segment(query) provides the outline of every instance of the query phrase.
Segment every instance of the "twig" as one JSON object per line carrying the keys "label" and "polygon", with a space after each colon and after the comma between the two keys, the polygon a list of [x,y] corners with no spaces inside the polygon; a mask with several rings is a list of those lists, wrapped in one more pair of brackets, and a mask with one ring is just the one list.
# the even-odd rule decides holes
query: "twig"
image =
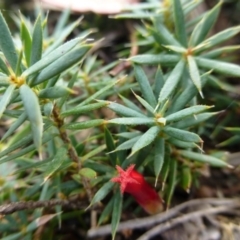
{"label": "twig", "polygon": [[[72,145],[70,140],[65,129],[61,128],[64,124],[64,120],[60,117],[59,110],[55,104],[52,112],[53,114],[53,118],[58,128],[60,135],[60,137],[65,144],[67,148],[70,159],[77,163],[79,170],[82,168],[82,164],[75,149]],[[83,185],[87,193],[89,201],[91,201],[93,197],[93,196],[90,185],[88,179],[82,176],[81,178],[82,180]]]}
{"label": "twig", "polygon": [[78,198],[74,197],[74,198],[62,200],[60,199],[54,199],[42,201],[25,201],[9,203],[9,204],[0,205],[0,215],[5,215],[13,213],[18,211],[25,210],[40,208],[42,207],[47,208],[51,208],[57,205],[62,205],[60,206],[68,207],[74,209],[85,209],[87,205],[80,202]]}
{"label": "twig", "polygon": [[155,236],[179,224],[181,224],[188,221],[199,218],[205,215],[215,214],[229,211],[229,208],[239,207],[240,206],[239,202],[238,204],[234,204],[230,206],[208,207],[210,208],[200,210],[185,214],[182,216],[176,218],[165,223],[160,224],[150,230],[146,232],[141,236],[136,240],[149,240],[150,238]]}
{"label": "twig", "polygon": [[[143,218],[130,220],[123,222],[120,223],[117,231],[120,231],[128,229],[137,229],[150,227],[168,220],[171,218],[175,217],[180,212],[186,208],[198,205],[206,204],[215,205],[234,206],[238,204],[239,205],[240,203],[238,199],[221,199],[211,198],[208,198],[204,199],[196,199],[188,201],[170,209],[167,211],[156,215]],[[88,238],[89,237],[103,236],[111,234],[111,225],[109,224],[104,226],[97,228],[90,229],[87,234]]]}

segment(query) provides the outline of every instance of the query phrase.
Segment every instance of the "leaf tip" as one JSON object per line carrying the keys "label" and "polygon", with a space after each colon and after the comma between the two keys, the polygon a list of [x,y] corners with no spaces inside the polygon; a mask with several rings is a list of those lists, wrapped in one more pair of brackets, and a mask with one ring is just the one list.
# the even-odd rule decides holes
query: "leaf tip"
{"label": "leaf tip", "polygon": [[227,167],[231,169],[232,169],[234,168],[235,167],[229,164],[227,164]]}
{"label": "leaf tip", "polygon": [[154,187],[156,188],[158,180],[158,176],[156,176]]}
{"label": "leaf tip", "polygon": [[204,98],[204,96],[201,90],[199,88],[199,93],[202,98],[203,100]]}
{"label": "leaf tip", "polygon": [[133,150],[127,158],[128,159],[134,155],[135,153]]}
{"label": "leaf tip", "polygon": [[166,118],[161,117],[157,119],[157,121],[161,126],[165,126],[166,124],[166,120],[167,122]]}

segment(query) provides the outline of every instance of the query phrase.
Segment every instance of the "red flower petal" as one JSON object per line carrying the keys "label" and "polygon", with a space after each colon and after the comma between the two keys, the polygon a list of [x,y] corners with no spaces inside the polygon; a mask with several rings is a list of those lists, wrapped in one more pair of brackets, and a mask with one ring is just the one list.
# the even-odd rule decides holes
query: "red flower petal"
{"label": "red flower petal", "polygon": [[120,188],[122,193],[126,192],[132,195],[134,198],[138,203],[140,205],[149,213],[153,214],[161,211],[162,209],[162,201],[158,194],[145,180],[142,174],[134,170],[135,165],[131,164],[125,171],[119,166],[115,166],[119,174],[118,176],[111,179],[112,182],[115,182],[120,184]]}

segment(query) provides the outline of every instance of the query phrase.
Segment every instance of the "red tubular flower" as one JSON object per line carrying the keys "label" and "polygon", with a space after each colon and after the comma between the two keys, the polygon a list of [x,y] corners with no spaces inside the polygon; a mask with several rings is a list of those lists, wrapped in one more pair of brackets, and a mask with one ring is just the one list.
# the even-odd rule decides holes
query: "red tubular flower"
{"label": "red tubular flower", "polygon": [[150,214],[155,214],[160,212],[163,208],[162,200],[161,199],[157,192],[147,183],[142,175],[138,172],[134,170],[135,165],[131,165],[124,171],[120,166],[116,166],[116,168],[119,174],[119,176],[112,178],[111,181],[114,182],[119,183],[121,192],[122,193],[126,192],[132,195],[137,202],[144,210]]}

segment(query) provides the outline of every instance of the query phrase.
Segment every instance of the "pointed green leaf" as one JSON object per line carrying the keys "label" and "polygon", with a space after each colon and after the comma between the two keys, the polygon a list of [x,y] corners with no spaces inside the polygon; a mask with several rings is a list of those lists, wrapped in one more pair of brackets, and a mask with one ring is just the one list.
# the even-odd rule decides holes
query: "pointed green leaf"
{"label": "pointed green leaf", "polygon": [[169,154],[165,154],[165,158],[164,161],[160,175],[160,176],[162,183],[162,191],[164,190],[165,184],[168,177],[169,172],[170,164],[171,159],[169,158]]}
{"label": "pointed green leaf", "polygon": [[45,224],[51,220],[52,219],[60,213],[55,213],[57,214],[49,214],[41,216],[38,218],[34,220],[28,225],[26,227],[25,231],[27,232],[31,232],[36,229],[37,229],[41,226]]}
{"label": "pointed green leaf", "polygon": [[8,75],[9,75],[9,71],[5,62],[2,60],[1,55],[0,56],[0,70],[4,73]]}
{"label": "pointed green leaf", "polygon": [[124,78],[120,79],[116,81],[110,81],[107,85],[96,92],[90,96],[85,100],[81,102],[81,103],[76,106],[78,107],[83,106],[92,101],[93,100],[97,99],[100,96],[115,85],[120,82],[120,81]]}
{"label": "pointed green leaf", "polygon": [[54,87],[59,79],[60,75],[61,74],[57,75],[50,79],[47,83],[45,89],[47,88]]}
{"label": "pointed green leaf", "polygon": [[112,235],[112,239],[115,239],[115,237],[120,220],[122,211],[122,195],[120,191],[120,189],[118,189],[118,190],[114,196],[113,210],[112,214],[111,229]]}
{"label": "pointed green leaf", "polygon": [[131,155],[135,154],[136,152],[152,143],[155,140],[158,135],[160,131],[160,128],[157,126],[153,126],[144,133],[133,146],[132,149]]}
{"label": "pointed green leaf", "polygon": [[19,117],[10,127],[3,136],[1,140],[2,141],[4,141],[6,139],[21,126],[22,126],[22,125],[25,121],[27,119],[27,115],[26,112],[23,112]]}
{"label": "pointed green leaf", "polygon": [[122,143],[118,146],[117,147],[114,151],[119,151],[124,150],[131,149],[134,145],[139,139],[141,136],[138,136],[134,137]]}
{"label": "pointed green leaf", "polygon": [[167,209],[170,205],[171,201],[175,188],[177,180],[177,160],[173,159],[168,159],[170,160],[169,171],[168,180],[168,184],[166,194],[166,201]]}
{"label": "pointed green leaf", "polygon": [[86,129],[102,125],[105,123],[105,120],[101,119],[93,119],[95,120],[90,120],[81,122],[77,122],[66,124],[62,127],[65,129],[69,129],[73,130],[75,129],[77,130]]}
{"label": "pointed green leaf", "polygon": [[108,72],[110,73],[113,68],[119,64],[119,61],[112,61],[112,62],[106,65],[101,67],[102,68],[96,69],[95,70],[91,72],[90,76],[93,78],[105,73]]}
{"label": "pointed green leaf", "polygon": [[201,54],[201,57],[205,58],[209,58],[210,59],[223,57],[229,53],[237,51],[240,49],[240,45],[235,45],[231,46],[228,46],[215,49],[211,51],[209,51],[205,53]]}
{"label": "pointed green leaf", "polygon": [[21,66],[22,67],[21,65],[23,56],[23,50],[21,49],[18,55],[18,60],[17,65],[15,70],[15,74],[16,76],[20,76],[22,72]]}
{"label": "pointed green leaf", "polygon": [[[186,87],[185,87],[183,91],[174,101],[171,106],[171,107],[168,112],[173,113],[178,111],[182,109],[197,95],[198,91],[196,87],[193,82],[190,79],[186,82],[188,83]],[[206,77],[202,77],[202,87],[204,86],[207,81],[207,79]]]}
{"label": "pointed green leaf", "polygon": [[205,123],[206,120],[212,117],[217,115],[218,114],[220,113],[218,112],[212,112],[208,113],[205,113],[199,114],[196,116],[189,117],[185,119],[183,120],[185,121],[181,121],[175,124],[174,123],[174,127],[181,129],[190,128],[188,127],[193,127],[201,123]]}
{"label": "pointed green leaf", "polygon": [[[159,103],[160,107],[160,110],[157,112],[161,115],[159,116],[163,116],[164,116],[169,106],[169,100],[168,100],[163,104]],[[160,118],[158,121],[158,122],[162,122],[160,121],[161,119],[161,117]],[[165,121],[164,126],[166,123],[166,119],[163,121]],[[158,110],[158,109],[159,108],[155,109]]]}
{"label": "pointed green leaf", "polygon": [[23,138],[22,137],[21,141],[19,141],[11,145],[7,148],[1,151],[0,154],[0,159],[5,156],[6,156],[10,153],[28,144],[32,141],[32,136],[27,136]]}
{"label": "pointed green leaf", "polygon": [[34,25],[33,32],[32,41],[31,58],[30,65],[32,65],[41,59],[42,54],[43,38],[43,32],[42,25],[41,16],[40,13],[36,20]]}
{"label": "pointed green leaf", "polygon": [[[69,89],[73,89],[73,87],[78,78],[78,69],[76,69],[76,71],[72,73],[72,76],[67,85],[67,86]],[[69,92],[68,94],[61,98],[57,103],[57,107],[60,109],[62,109],[62,107],[67,101],[70,94]]]}
{"label": "pointed green leaf", "polygon": [[165,149],[165,142],[164,138],[162,138],[158,137],[155,141],[154,152],[154,170],[156,179],[155,183],[155,187],[157,182],[160,173],[162,169],[164,163]]}
{"label": "pointed green leaf", "polygon": [[90,151],[86,154],[83,156],[82,155],[81,161],[83,162],[90,159],[95,156],[102,152],[106,149],[106,145],[105,144],[103,145],[99,145],[101,146],[97,147]]}
{"label": "pointed green leaf", "polygon": [[222,2],[221,0],[217,5],[208,12],[207,12],[200,22],[196,25],[191,35],[190,40],[190,45],[192,46],[196,46],[202,42],[206,37],[209,32],[215,23],[217,19],[221,8]]}
{"label": "pointed green leaf", "polygon": [[240,127],[228,127],[224,128],[228,131],[229,131],[235,134],[240,134]]}
{"label": "pointed green leaf", "polygon": [[117,118],[110,120],[107,121],[107,123],[117,124],[122,125],[120,124],[127,125],[141,125],[154,124],[155,122],[156,121],[152,118],[146,118],[148,117],[142,118],[132,117],[126,118],[128,117],[124,118],[124,117],[122,118]]}
{"label": "pointed green leaf", "polygon": [[186,108],[175,113],[171,114],[166,117],[165,118],[167,122],[170,122],[182,120],[184,118],[188,117],[188,116],[197,114],[201,112],[209,109],[213,107],[214,106],[199,105],[195,105],[197,106],[191,106],[193,107]]}
{"label": "pointed green leaf", "polygon": [[92,46],[88,45],[86,45],[72,50],[65,54],[60,58],[55,61],[43,69],[34,81],[33,84],[36,85],[41,83],[61,73],[75,64],[76,64],[82,60],[83,60],[83,57],[90,48]]}
{"label": "pointed green leaf", "polygon": [[175,138],[171,138],[167,140],[169,141],[168,142],[174,145],[175,146],[182,148],[196,148],[200,149],[200,148],[196,143],[192,142],[187,142],[180,140],[179,140]]}
{"label": "pointed green leaf", "polygon": [[[105,127],[104,136],[105,136],[105,140],[107,148],[108,154],[110,158],[112,165],[115,166],[117,162],[117,154],[114,152],[113,152],[115,149],[115,145],[113,137],[111,133],[108,129],[109,128]],[[110,152],[112,153],[109,153]]]}
{"label": "pointed green leaf", "polygon": [[85,143],[83,142],[84,143],[81,142],[77,144],[77,142],[74,136],[70,136],[72,140],[74,137],[75,140],[73,145],[75,146],[76,151],[79,157],[80,156],[82,155],[85,148]]}
{"label": "pointed green leaf", "polygon": [[65,88],[67,87],[57,86],[53,86],[55,87],[51,87],[41,90],[38,95],[39,98],[46,98],[51,99],[60,98],[71,92],[71,89]]}
{"label": "pointed green leaf", "polygon": [[54,106],[53,102],[49,102],[45,104],[44,103],[43,109],[44,115],[50,118],[51,117]]}
{"label": "pointed green leaf", "polygon": [[154,109],[150,104],[138,95],[133,92],[134,95],[137,99],[142,105],[145,109],[149,111],[150,113],[155,114]]}
{"label": "pointed green leaf", "polygon": [[2,75],[0,71],[0,86],[6,86],[10,85],[9,78],[7,75],[3,74]]}
{"label": "pointed green leaf", "polygon": [[32,49],[32,39],[29,31],[25,23],[23,18],[21,16],[21,30],[20,28],[21,35],[21,39],[23,47],[24,54],[27,65],[28,66],[30,66],[31,55]]}
{"label": "pointed green leaf", "polygon": [[16,240],[21,239],[21,237],[23,233],[21,232],[19,233],[17,233],[11,234],[7,236],[2,238],[1,240]]}
{"label": "pointed green leaf", "polygon": [[161,90],[158,101],[161,103],[166,100],[170,98],[171,95],[175,89],[178,83],[179,82],[183,72],[185,65],[184,61],[182,60],[181,59],[170,74],[166,81],[165,82],[162,89]]}
{"label": "pointed green leaf", "polygon": [[34,143],[38,151],[41,152],[42,137],[43,129],[43,121],[40,107],[37,96],[36,95],[28,85],[24,84],[19,89],[25,110],[31,125],[32,132]]}
{"label": "pointed green leaf", "polygon": [[198,67],[194,58],[190,55],[187,56],[189,71],[191,78],[199,92],[202,97],[203,97],[202,92],[202,88],[200,75]]}
{"label": "pointed green leaf", "polygon": [[212,60],[205,58],[199,57],[195,57],[195,59],[199,67],[203,67],[201,68],[212,70],[212,69],[217,72],[230,76],[234,76],[239,77],[240,75],[240,66],[236,64],[230,63],[225,62],[216,60]]}
{"label": "pointed green leaf", "polygon": [[53,34],[54,38],[58,38],[58,37],[62,32],[64,30],[65,26],[67,23],[69,19],[71,12],[70,8],[67,8],[63,10],[59,18],[58,19],[56,27],[55,26]]}
{"label": "pointed green leaf", "polygon": [[4,18],[1,11],[0,12],[0,31],[1,35],[0,40],[0,49],[3,53],[11,67],[13,71],[16,69],[18,58],[16,50],[14,44],[13,39],[11,35],[10,31]]}
{"label": "pointed green leaf", "polygon": [[26,77],[36,72],[41,70],[58,59],[60,58],[74,48],[81,40],[81,38],[76,38],[74,39],[69,41],[65,43],[56,49],[50,54],[41,58],[41,60],[40,60],[35,63],[30,67],[25,70],[22,74],[22,76]]}
{"label": "pointed green leaf", "polygon": [[99,173],[102,173],[106,174],[108,172],[112,172],[116,170],[112,167],[108,165],[105,165],[101,163],[96,162],[98,161],[93,161],[88,159],[88,161],[83,162],[84,167],[93,169],[95,171]]}
{"label": "pointed green leaf", "polygon": [[175,28],[176,35],[178,40],[183,46],[187,47],[187,37],[185,25],[185,18],[184,13],[182,8],[182,4],[180,0],[173,0],[172,4],[173,6],[173,12]]}
{"label": "pointed green leaf", "polygon": [[196,134],[191,132],[179,129],[171,127],[166,127],[163,129],[164,133],[165,133],[171,137],[184,141],[189,142],[198,142],[202,143],[203,142],[201,138]]}
{"label": "pointed green leaf", "polygon": [[179,61],[181,57],[177,55],[171,54],[167,54],[163,53],[165,54],[146,54],[138,55],[131,57],[128,59],[127,60],[137,64],[153,64],[169,65],[174,65]]}
{"label": "pointed green leaf", "polygon": [[[42,189],[41,188],[40,193],[39,200],[43,200],[46,199],[46,198],[49,194],[49,189],[50,181],[46,181],[48,182],[44,183]],[[40,214],[40,213],[36,215],[38,216],[42,215]]]}
{"label": "pointed green leaf", "polygon": [[108,202],[101,214],[99,219],[98,221],[98,225],[101,225],[101,223],[105,222],[110,216],[113,210],[114,198],[113,196],[109,202],[108,200]]}
{"label": "pointed green leaf", "polygon": [[66,117],[67,116],[79,114],[79,115],[83,113],[90,112],[97,109],[104,107],[105,107],[109,104],[107,102],[103,101],[100,102],[91,104],[83,106],[72,108],[69,110],[62,112],[61,115],[62,117]]}
{"label": "pointed green leaf", "polygon": [[220,167],[231,167],[230,165],[223,161],[215,157],[209,155],[205,155],[205,154],[193,152],[186,150],[180,150],[179,153],[180,154],[184,157],[189,159],[205,163],[207,163],[213,166]]}
{"label": "pointed green leaf", "polygon": [[153,107],[155,107],[157,102],[156,101],[154,94],[147,77],[145,73],[142,68],[138,65],[135,64],[134,67],[134,72],[136,79],[137,80],[141,90],[141,92],[145,100]]}
{"label": "pointed green leaf", "polygon": [[130,139],[141,135],[142,133],[140,131],[128,132],[121,132],[120,130],[120,133],[116,134],[115,135],[121,138]]}
{"label": "pointed green leaf", "polygon": [[67,150],[64,148],[58,148],[56,153],[54,157],[50,163],[49,161],[46,165],[46,168],[44,170],[44,182],[45,182],[61,167],[64,161],[65,161],[67,157],[68,159],[67,154]]}
{"label": "pointed green leaf", "polygon": [[97,55],[92,55],[94,56],[88,56],[85,61],[85,63],[83,67],[83,71],[88,77],[91,73],[91,72],[95,70],[94,68],[97,63],[96,60],[97,62]]}
{"label": "pointed green leaf", "polygon": [[114,185],[114,183],[110,181],[108,182],[107,182],[97,191],[92,200],[88,208],[95,204],[95,203],[99,202],[105,198],[107,194],[111,191]]}
{"label": "pointed green leaf", "polygon": [[162,45],[169,50],[174,52],[177,53],[185,54],[187,51],[187,49],[183,47],[176,46],[170,45]]}
{"label": "pointed green leaf", "polygon": [[217,45],[231,38],[236,35],[240,32],[240,26],[235,26],[237,27],[232,27],[222,31],[205,40],[201,45],[203,46],[201,48],[200,46],[196,52],[200,51],[204,51]]}
{"label": "pointed green leaf", "polygon": [[[61,34],[58,34],[56,39],[54,39],[54,43],[47,48],[43,55],[43,57],[46,57],[48,55],[59,46],[60,46],[62,42],[64,42],[69,34],[78,26],[81,21],[82,18],[80,18],[78,19],[74,22],[63,29],[60,33]],[[56,38],[56,35],[55,36]]]}
{"label": "pointed green leaf", "polygon": [[[154,17],[156,17],[159,15],[155,13],[151,13],[140,11],[136,11],[138,12],[130,13],[125,13],[119,14],[113,17],[116,19],[146,19],[148,20]],[[164,10],[163,9],[159,9],[160,12]]]}
{"label": "pointed green leaf", "polygon": [[[120,163],[121,166],[123,163],[127,158],[127,150],[124,150],[117,153],[119,163]],[[119,128],[119,132],[121,133],[125,133],[123,132],[127,131],[127,127],[123,125],[122,124]],[[125,141],[124,137],[119,136],[118,146],[119,145],[120,145]],[[140,136],[141,133],[137,131],[136,130],[136,134],[138,132]]]}
{"label": "pointed green leaf", "polygon": [[[23,110],[7,110],[6,108],[5,112],[6,116],[16,118],[18,118],[19,114],[22,114],[23,112]],[[13,94],[12,99],[16,97],[17,94],[18,96],[18,91],[15,91]],[[18,100],[17,102],[19,102]],[[20,101],[20,98],[19,99]]]}
{"label": "pointed green leaf", "polygon": [[[5,157],[0,160],[0,164],[13,160],[25,155],[26,154],[32,152],[36,150],[36,146],[33,144],[32,144],[27,147],[18,151],[17,152]],[[42,143],[44,144],[53,139],[55,136],[45,134],[43,137]],[[16,144],[14,147],[16,150],[16,146],[25,145],[24,143],[23,145],[21,141],[17,143]],[[13,151],[13,147],[9,147],[6,152],[7,152]],[[1,156],[3,155],[1,151]]]}
{"label": "pointed green leaf", "polygon": [[[116,113],[121,116],[128,117],[135,117],[144,118],[145,116],[144,114],[133,109],[129,108],[117,103],[108,101],[104,101],[105,102],[107,103],[107,107]],[[102,102],[103,102],[103,101],[99,101]]]}
{"label": "pointed green leaf", "polygon": [[154,86],[153,88],[154,94],[156,99],[158,99],[160,92],[164,84],[165,80],[163,75],[162,70],[160,66],[159,65],[155,76]]}
{"label": "pointed green leaf", "polygon": [[181,45],[174,37],[164,25],[161,18],[155,18],[154,22],[154,26],[155,28],[156,29],[152,30],[152,34],[153,34],[157,42],[161,45],[166,45],[181,46]]}
{"label": "pointed green leaf", "polygon": [[16,86],[14,84],[10,84],[2,96],[0,100],[0,117],[1,119],[2,115],[4,112],[11,99],[13,92]]}
{"label": "pointed green leaf", "polygon": [[140,113],[141,112],[143,111],[132,101],[119,94],[119,95],[123,102],[127,107],[133,109],[131,110],[135,110],[135,111]]}
{"label": "pointed green leaf", "polygon": [[224,147],[229,146],[238,145],[240,141],[240,137],[239,135],[235,135],[222,142],[218,144],[217,143],[217,147]]}
{"label": "pointed green leaf", "polygon": [[191,169],[187,166],[183,166],[181,174],[181,184],[182,188],[188,192],[189,192],[192,182],[192,176]]}

